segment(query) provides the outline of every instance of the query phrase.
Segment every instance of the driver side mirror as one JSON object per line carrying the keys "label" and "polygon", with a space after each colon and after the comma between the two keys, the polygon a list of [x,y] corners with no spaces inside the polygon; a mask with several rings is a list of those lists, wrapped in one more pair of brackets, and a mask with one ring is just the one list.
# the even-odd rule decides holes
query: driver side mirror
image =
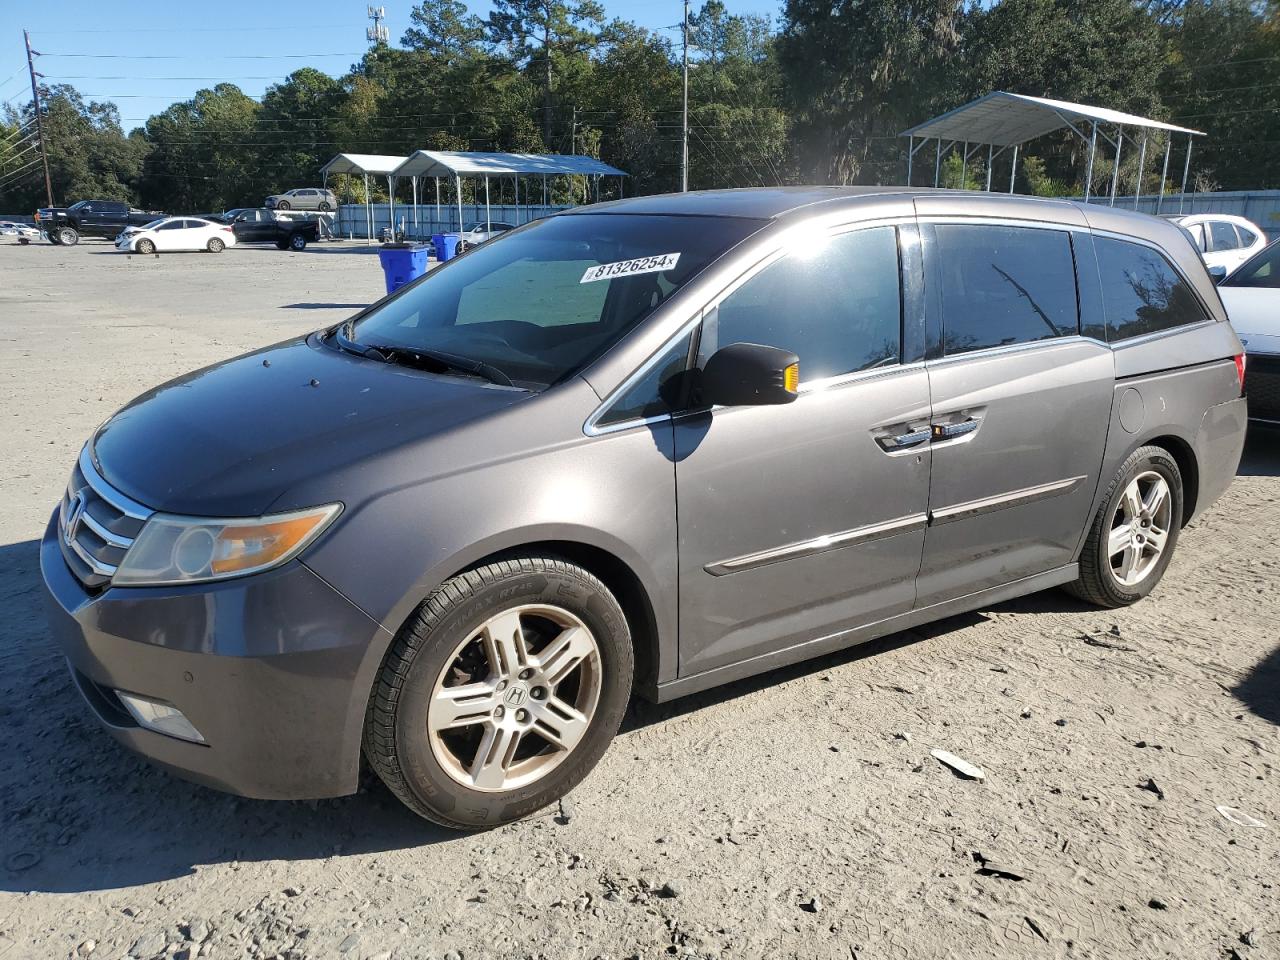
{"label": "driver side mirror", "polygon": [[1227,277],[1227,270],[1225,266],[1219,265],[1208,267],[1208,272],[1215,284],[1221,283]]}
{"label": "driver side mirror", "polygon": [[719,349],[706,363],[700,376],[701,398],[706,405],[739,406],[774,405],[793,402],[798,396],[799,359],[795,353],[780,348],[748,343],[734,343]]}

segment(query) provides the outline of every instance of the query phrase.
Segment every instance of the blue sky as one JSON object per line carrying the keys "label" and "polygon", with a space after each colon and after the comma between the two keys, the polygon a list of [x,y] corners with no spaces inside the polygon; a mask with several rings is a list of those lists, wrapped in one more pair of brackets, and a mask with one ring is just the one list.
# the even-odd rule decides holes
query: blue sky
{"label": "blue sky", "polygon": [[[30,98],[22,30],[30,29],[34,48],[42,53],[35,68],[51,82],[69,82],[90,99],[115,101],[127,130],[176,101],[190,98],[198,89],[226,80],[237,83],[247,94],[259,97],[270,84],[302,66],[313,66],[335,75],[345,72],[366,48],[366,3],[349,0],[223,0],[210,4],[179,0],[165,4],[87,0],[45,0],[36,4],[0,3],[0,103],[23,104]],[[657,31],[680,23],[681,0],[602,0],[607,16],[626,18]],[[413,0],[384,0],[393,46],[406,29]],[[782,0],[725,0],[731,13],[763,13],[777,18]],[[490,0],[467,0],[472,11],[484,17]],[[679,31],[667,30],[666,35],[675,39]]]}

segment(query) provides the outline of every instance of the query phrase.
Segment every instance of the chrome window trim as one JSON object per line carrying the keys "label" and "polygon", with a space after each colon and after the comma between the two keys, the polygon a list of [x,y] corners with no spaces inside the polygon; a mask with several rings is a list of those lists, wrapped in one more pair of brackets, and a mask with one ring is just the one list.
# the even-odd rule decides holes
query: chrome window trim
{"label": "chrome window trim", "polygon": [[[617,400],[638,381],[644,377],[679,339],[687,335],[702,322],[708,312],[718,307],[721,302],[756,275],[791,252],[789,242],[798,234],[811,235],[814,230],[824,230],[833,238],[860,230],[886,226],[914,225],[918,219],[912,215],[900,215],[855,221],[846,220],[848,211],[842,211],[838,219],[834,216],[787,226],[775,236],[766,251],[697,308],[662,345],[605,397],[586,419],[582,431],[589,438],[668,421],[689,411],[682,411],[598,426],[598,421]],[[920,364],[901,365],[852,372],[811,382],[813,391],[843,385],[862,374],[875,373],[879,374]],[[801,383],[797,392],[803,395],[811,384]]]}
{"label": "chrome window trim", "polygon": [[88,445],[82,448],[78,465],[85,479],[99,497],[123,514],[137,520],[144,521],[150,518],[154,511],[121,493],[109,484],[96,468]]}
{"label": "chrome window trim", "polygon": [[1082,335],[1073,335],[1065,337],[1047,338],[1041,340],[1002,345],[956,354],[947,355],[925,361],[926,366],[933,367],[951,365],[968,360],[1028,352],[1043,349],[1083,343],[1093,344],[1107,350],[1113,350],[1112,345],[1096,338]]}
{"label": "chrome window trim", "polygon": [[922,512],[862,526],[849,530],[796,542],[708,564],[703,568],[708,574],[719,577],[783,561],[816,555],[844,547],[886,538],[910,531],[925,528],[929,516]]}

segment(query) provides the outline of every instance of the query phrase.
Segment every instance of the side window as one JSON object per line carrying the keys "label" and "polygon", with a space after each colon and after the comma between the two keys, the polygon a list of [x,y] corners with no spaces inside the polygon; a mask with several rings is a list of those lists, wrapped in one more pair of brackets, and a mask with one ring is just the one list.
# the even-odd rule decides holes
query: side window
{"label": "side window", "polygon": [[1223,221],[1210,221],[1207,225],[1209,232],[1210,244],[1208,250],[1215,252],[1236,249],[1240,245],[1234,227],[1231,223]]}
{"label": "side window", "polygon": [[815,251],[795,251],[760,271],[718,304],[705,318],[699,352],[700,366],[720,347],[739,342],[756,343],[794,351],[799,357],[801,379],[808,382],[894,363],[899,361],[901,337],[901,301],[897,233],[894,227],[874,227],[831,237],[817,243]]}
{"label": "side window", "polygon": [[633,384],[597,421],[597,426],[605,426],[669,413],[676,409],[681,399],[680,394],[684,387],[682,375],[687,369],[692,333],[681,338],[669,348],[647,373]]}
{"label": "side window", "polygon": [[174,220],[161,225],[155,229],[162,230],[174,230],[182,228],[183,222],[179,220]]}
{"label": "side window", "polygon": [[1236,230],[1240,239],[1240,246],[1245,247],[1253,246],[1257,239],[1257,235],[1248,229],[1236,225]]}
{"label": "side window", "polygon": [[1185,227],[1191,235],[1197,248],[1200,252],[1205,252],[1206,248],[1205,229],[1205,225],[1200,223],[1196,223]]}
{"label": "side window", "polygon": [[1006,345],[1031,342],[1078,334],[1080,323],[1073,253],[1068,232],[1024,227],[946,224],[936,226],[944,354],[952,355]]}
{"label": "side window", "polygon": [[1099,265],[1108,340],[1114,341],[1147,334],[1207,319],[1206,314],[1188,284],[1163,255],[1153,249],[1135,243],[1104,237],[1095,237],[1095,243]]}
{"label": "side window", "polygon": [[1280,244],[1273,244],[1249,260],[1223,283],[1224,286],[1255,287],[1274,289],[1280,289]]}

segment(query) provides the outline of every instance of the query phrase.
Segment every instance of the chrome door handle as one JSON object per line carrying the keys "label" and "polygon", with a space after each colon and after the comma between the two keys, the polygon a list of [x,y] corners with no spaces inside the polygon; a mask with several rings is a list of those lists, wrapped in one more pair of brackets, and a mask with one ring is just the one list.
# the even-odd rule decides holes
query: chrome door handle
{"label": "chrome door handle", "polygon": [[928,441],[932,435],[929,427],[914,431],[894,436],[878,438],[880,443],[886,450],[895,450],[909,448]]}
{"label": "chrome door handle", "polygon": [[957,423],[937,424],[932,424],[932,440],[948,440],[967,435],[977,430],[982,418],[971,418]]}

